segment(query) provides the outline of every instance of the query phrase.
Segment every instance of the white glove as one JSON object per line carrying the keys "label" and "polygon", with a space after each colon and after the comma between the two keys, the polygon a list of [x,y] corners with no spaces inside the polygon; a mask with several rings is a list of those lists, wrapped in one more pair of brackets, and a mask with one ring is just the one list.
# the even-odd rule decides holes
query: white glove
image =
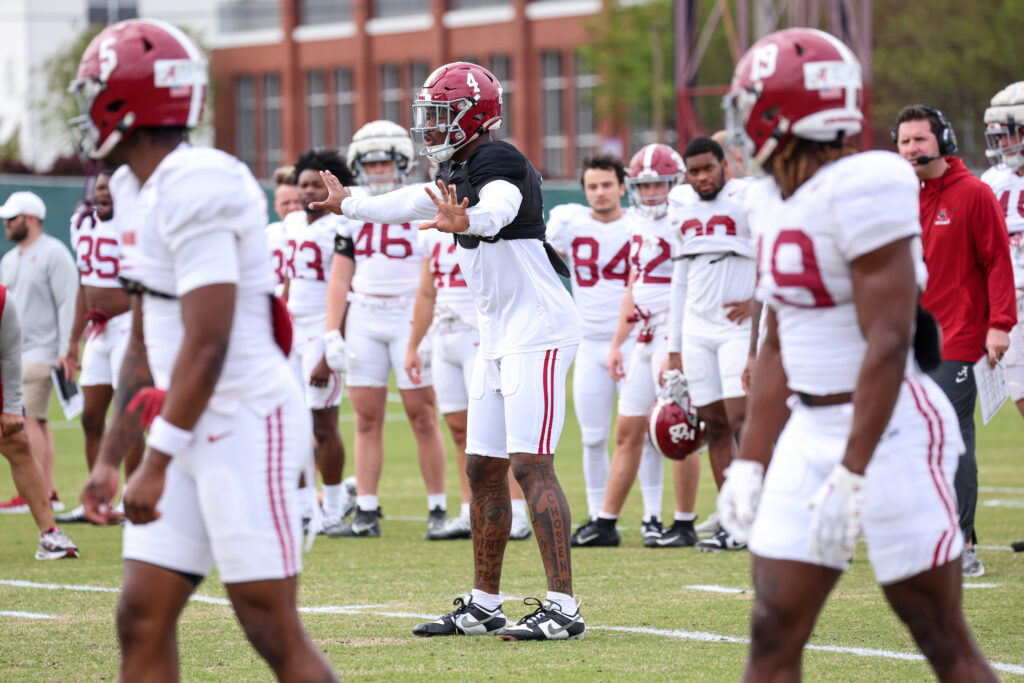
{"label": "white glove", "polygon": [[718,496],[717,503],[721,526],[739,543],[747,543],[755,517],[763,486],[764,465],[754,460],[735,459],[724,472],[726,478]]}
{"label": "white glove", "polygon": [[866,487],[865,476],[852,473],[839,462],[832,470],[826,480],[807,503],[807,507],[813,511],[810,529],[809,554],[826,566],[841,567],[853,557],[861,527]]}
{"label": "white glove", "polygon": [[323,337],[325,344],[325,356],[327,364],[332,371],[337,372],[346,372],[348,367],[348,351],[346,342],[342,337],[339,330],[330,330],[325,333]]}

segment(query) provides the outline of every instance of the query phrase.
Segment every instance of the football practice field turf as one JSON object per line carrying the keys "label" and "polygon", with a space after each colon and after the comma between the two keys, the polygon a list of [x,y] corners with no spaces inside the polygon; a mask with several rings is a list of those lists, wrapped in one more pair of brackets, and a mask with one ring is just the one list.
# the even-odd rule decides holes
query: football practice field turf
{"label": "football practice field turf", "polygon": [[[305,627],[344,680],[369,680],[738,680],[746,657],[752,597],[748,553],[701,553],[693,549],[646,549],[641,544],[639,493],[635,487],[622,514],[622,547],[577,549],[573,552],[574,586],[589,630],[580,642],[511,643],[484,637],[416,638],[412,626],[450,610],[452,600],[472,587],[471,542],[422,540],[427,510],[412,437],[399,403],[391,400],[385,434],[385,467],[380,490],[382,539],[320,539],[305,557],[299,596]],[[81,549],[80,560],[36,561],[37,534],[29,515],[0,515],[0,681],[83,681],[115,679],[119,654],[113,617],[121,578],[121,529],[69,524],[66,530]],[[1024,538],[1024,422],[1009,402],[989,426],[977,425],[981,493],[976,517],[985,576],[965,581],[964,611],[981,648],[1002,679],[1024,680],[1024,553],[1011,553],[1009,543]],[[819,619],[803,660],[807,680],[914,681],[932,679],[931,671],[876,587],[862,542],[851,569],[840,582]],[[229,607],[223,586],[214,574],[202,583],[181,617],[178,630],[182,680],[271,680],[270,672],[249,646]],[[521,598],[544,595],[545,582],[536,542],[532,538],[508,544],[503,574],[504,614],[514,621],[531,611]],[[64,502],[74,505],[86,475],[80,424],[52,412],[57,448],[56,483]],[[572,508],[574,528],[586,517],[579,432],[570,408],[556,458],[557,471]],[[714,508],[714,487],[705,456],[697,509],[702,518]],[[345,475],[351,474],[352,416],[347,398],[342,409],[342,435],[349,449]],[[459,495],[454,463],[450,456],[447,483],[450,509],[457,514]],[[0,459],[0,500],[15,494],[6,460]],[[663,519],[672,515],[671,471],[667,466]]]}

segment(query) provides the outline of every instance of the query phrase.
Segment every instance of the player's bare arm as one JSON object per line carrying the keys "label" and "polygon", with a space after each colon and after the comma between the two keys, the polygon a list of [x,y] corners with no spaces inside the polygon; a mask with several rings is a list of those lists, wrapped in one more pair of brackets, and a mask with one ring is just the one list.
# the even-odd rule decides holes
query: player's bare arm
{"label": "player's bare arm", "polygon": [[351,191],[340,182],[334,174],[329,171],[319,171],[320,175],[328,189],[328,196],[324,201],[316,202],[310,202],[309,207],[313,210],[326,210],[338,215],[342,215],[341,205],[342,201],[351,195]]}
{"label": "player's bare arm", "polygon": [[79,342],[84,332],[86,325],[86,306],[84,289],[80,284],[76,298],[75,314],[68,346],[65,354],[57,360],[66,381],[73,381],[76,373],[81,369],[78,358],[79,352]]}
{"label": "player's bare arm", "polygon": [[405,362],[405,368],[411,380],[417,384],[421,384],[421,361],[418,349],[430,326],[432,321],[436,297],[436,291],[430,266],[429,260],[424,259],[422,274],[414,306],[412,325]]}
{"label": "player's bare arm", "polygon": [[739,459],[753,460],[765,466],[769,463],[775,443],[789,416],[786,400],[790,393],[787,384],[787,378],[782,363],[775,312],[766,306],[767,326],[764,342],[754,364],[752,375],[752,385],[746,422],[740,440]]}
{"label": "player's bare arm", "polygon": [[[184,294],[180,300],[182,320],[185,333],[172,373],[161,416],[167,423],[189,433],[204,411],[213,392],[222,369],[234,316],[236,288],[235,284],[215,284],[197,288]],[[165,470],[171,459],[170,455],[150,447],[138,470],[131,477],[124,497],[126,516],[137,525],[150,522],[160,517],[156,507],[163,492]]]}
{"label": "player's bare arm", "polygon": [[625,375],[624,361],[621,346],[629,336],[635,326],[635,322],[628,321],[633,317],[635,307],[632,295],[632,289],[636,276],[636,271],[631,269],[627,287],[621,303],[619,317],[610,347],[608,360],[606,366],[613,379],[617,381],[622,379]]}
{"label": "player's bare arm", "polygon": [[131,337],[121,366],[118,389],[115,395],[112,421],[104,431],[98,455],[81,496],[87,518],[94,523],[105,525],[118,522],[122,516],[110,507],[110,502],[116,493],[120,480],[118,469],[123,458],[137,446],[143,434],[142,410],[128,411],[128,402],[140,391],[152,387],[153,382],[148,363],[142,329],[141,296],[132,296],[132,320]]}
{"label": "player's bare arm", "polygon": [[858,323],[867,345],[853,397],[854,413],[850,439],[842,463],[851,472],[862,475],[888,423],[900,392],[905,370],[907,354],[912,342],[912,330],[915,317],[917,291],[909,238],[889,244],[851,262],[851,276]]}
{"label": "player's bare arm", "polygon": [[469,204],[469,198],[464,198],[460,203],[457,197],[455,185],[447,185],[441,180],[437,181],[438,194],[433,193],[429,185],[423,187],[434,203],[437,210],[436,216],[431,220],[425,221],[418,226],[420,230],[434,228],[443,232],[454,233],[463,233],[469,228],[469,218],[466,210]]}
{"label": "player's bare arm", "polygon": [[765,304],[762,302],[754,300],[751,307],[751,324],[750,341],[747,361],[741,376],[742,385],[744,390],[749,396],[751,392],[751,383],[753,366],[758,352],[758,338],[760,327],[760,321],[764,310]]}

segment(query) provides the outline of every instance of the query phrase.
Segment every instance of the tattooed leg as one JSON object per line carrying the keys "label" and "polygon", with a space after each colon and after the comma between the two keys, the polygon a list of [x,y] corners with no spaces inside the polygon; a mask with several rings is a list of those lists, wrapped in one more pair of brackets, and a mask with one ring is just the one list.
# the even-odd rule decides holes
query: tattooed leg
{"label": "tattooed leg", "polygon": [[751,617],[751,646],[744,677],[745,681],[800,680],[802,650],[810,635],[817,617],[825,601],[841,574],[839,570],[801,562],[771,559],[752,555],[752,568],[755,596]]}
{"label": "tattooed leg", "polygon": [[510,455],[513,471],[530,509],[532,525],[538,542],[548,581],[548,590],[573,595],[569,537],[571,532],[570,509],[554,470],[552,455],[520,454]]}
{"label": "tattooed leg", "polygon": [[511,531],[511,506],[508,482],[509,459],[469,454],[466,461],[466,470],[471,491],[471,522],[474,557],[474,588],[496,595],[499,591],[504,551]]}

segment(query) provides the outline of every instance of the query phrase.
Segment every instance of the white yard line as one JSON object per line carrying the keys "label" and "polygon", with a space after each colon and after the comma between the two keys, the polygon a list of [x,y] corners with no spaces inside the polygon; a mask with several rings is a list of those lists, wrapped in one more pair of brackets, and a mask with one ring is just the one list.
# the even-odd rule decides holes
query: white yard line
{"label": "white yard line", "polygon": [[1016,487],[1006,487],[984,486],[979,486],[978,489],[980,493],[1000,493],[1024,495],[1024,488]]}
{"label": "white yard line", "polygon": [[[644,634],[701,642],[718,642],[736,644],[749,644],[749,638],[696,631],[658,629],[646,627],[610,626],[589,625],[588,630]],[[300,612],[318,614],[348,614],[359,613],[407,619],[434,619],[437,615],[379,610],[380,605],[299,607]],[[805,649],[818,651],[895,660],[925,661],[923,654],[858,647],[833,646],[808,644]],[[19,580],[0,579],[0,585],[36,589],[118,593],[119,588],[95,586],[41,583]],[[1000,672],[1024,676],[1024,666],[990,661],[990,666]],[[224,605],[230,603],[226,599],[209,596],[192,596],[193,600],[211,604]],[[37,615],[30,613],[0,612],[0,616],[23,616],[32,614],[31,618],[58,618],[51,615]],[[740,589],[724,589],[716,592],[728,592]],[[979,587],[983,584],[972,584]]]}
{"label": "white yard line", "polygon": [[981,501],[981,505],[985,507],[995,507],[1018,508],[1024,508],[1024,500],[1018,499],[994,499],[992,500]]}
{"label": "white yard line", "polygon": [[963,588],[968,589],[998,588],[1001,584],[997,583],[989,583],[981,582],[973,583],[964,581]]}
{"label": "white yard line", "polygon": [[715,585],[685,585],[681,587],[685,590],[693,590],[717,593],[738,594],[753,592],[749,589],[745,589],[733,588]]}
{"label": "white yard line", "polygon": [[27,619],[55,619],[59,617],[58,616],[45,614],[19,611],[8,611],[0,610],[0,617],[24,618]]}

